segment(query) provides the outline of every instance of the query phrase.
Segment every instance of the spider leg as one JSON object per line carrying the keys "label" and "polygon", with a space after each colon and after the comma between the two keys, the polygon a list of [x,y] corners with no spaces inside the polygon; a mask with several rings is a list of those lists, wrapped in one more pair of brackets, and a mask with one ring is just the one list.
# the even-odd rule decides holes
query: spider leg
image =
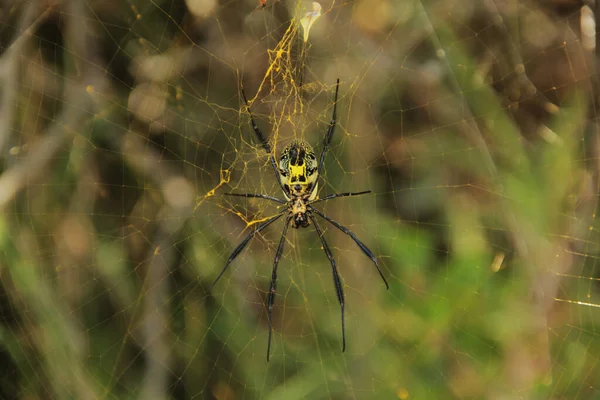
{"label": "spider leg", "polygon": [[248,112],[250,117],[251,125],[254,131],[266,152],[269,154],[269,159],[275,173],[277,181],[284,193],[286,192],[280,179],[280,175],[274,155],[273,155],[271,147],[264,135],[256,123],[254,119],[246,96],[242,87],[241,92]]}
{"label": "spider leg", "polygon": [[261,194],[253,194],[249,193],[245,194],[235,193],[226,193],[223,195],[251,198],[258,198],[270,200],[281,204],[287,204],[288,202],[278,198],[272,196]]}
{"label": "spider leg", "polygon": [[283,251],[285,240],[286,235],[289,225],[290,220],[292,219],[293,215],[289,215],[286,219],[281,238],[275,255],[270,286],[267,301],[268,311],[269,333],[268,337],[267,358],[269,362],[270,354],[272,331],[272,310],[274,302],[276,291],[277,269],[280,258]]}
{"label": "spider leg", "polygon": [[338,96],[339,84],[339,77],[337,81],[332,117],[329,127],[325,137],[324,142],[323,148],[321,153],[317,172],[320,174],[323,166],[325,156],[327,152],[332,139],[333,134],[337,123],[337,115],[336,113]]}
{"label": "spider leg", "polygon": [[372,260],[376,267],[387,289],[389,289],[389,285],[381,270],[376,257],[373,254],[368,248],[368,247],[361,242],[352,231],[328,217],[320,211],[311,207],[310,206],[310,210],[320,216],[340,230],[351,237],[358,246],[363,252],[366,255]]}
{"label": "spider leg", "polygon": [[272,217],[266,221],[257,226],[254,230],[249,233],[246,237],[234,250],[227,261],[225,265],[215,280],[208,289],[208,291],[212,291],[211,290],[223,275],[229,266],[233,261],[241,252],[252,238],[255,235],[272,223],[281,217],[284,213],[289,211],[286,211]]}
{"label": "spider leg", "polygon": [[359,195],[371,193],[371,192],[372,191],[368,190],[366,191],[356,192],[336,193],[328,195],[324,197],[311,202],[310,204],[314,204],[317,203],[331,199],[341,197],[348,197],[357,196]]}
{"label": "spider leg", "polygon": [[342,351],[345,351],[346,344],[345,335],[344,308],[344,294],[343,289],[334,258],[328,245],[325,239],[322,231],[316,220],[309,212],[308,215],[314,225],[315,228],[323,246],[324,251],[330,262],[332,269],[334,283],[338,299],[341,309],[342,342],[343,346]]}

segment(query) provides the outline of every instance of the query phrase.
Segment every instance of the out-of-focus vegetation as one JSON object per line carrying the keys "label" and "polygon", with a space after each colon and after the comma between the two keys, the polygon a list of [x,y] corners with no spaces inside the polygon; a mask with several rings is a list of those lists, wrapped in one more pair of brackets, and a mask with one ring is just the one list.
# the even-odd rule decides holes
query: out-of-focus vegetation
{"label": "out-of-focus vegetation", "polygon": [[[310,3],[287,1],[214,0],[8,1],[0,5],[0,330],[0,398],[287,399],[313,398],[358,399],[585,399],[600,398],[600,229],[597,218],[600,157],[594,11],[578,1],[518,1],[386,0],[321,1],[322,15],[312,26],[307,43],[296,20],[312,7]],[[386,291],[371,263],[347,236],[330,226],[326,232],[345,283],[348,349],[342,354],[339,312],[329,265],[314,230],[291,231],[279,269],[271,362],[266,363],[267,321],[264,302],[282,224],[274,224],[242,253],[213,290],[207,291],[232,251],[256,221],[275,213],[273,204],[222,196],[228,192],[258,192],[280,196],[264,152],[252,132],[238,90],[243,85],[259,125],[278,150],[294,135],[320,146],[331,115],[334,83],[340,77],[339,121],[320,194],[371,189],[374,195],[322,203],[324,212],[352,229],[378,255],[392,288]]]}

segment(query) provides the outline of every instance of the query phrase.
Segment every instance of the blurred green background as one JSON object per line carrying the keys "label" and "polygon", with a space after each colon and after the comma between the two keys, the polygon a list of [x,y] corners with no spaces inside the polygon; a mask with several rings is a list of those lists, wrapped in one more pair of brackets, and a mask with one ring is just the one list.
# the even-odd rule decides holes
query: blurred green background
{"label": "blurred green background", "polygon": [[[597,217],[600,176],[599,94],[593,8],[575,0],[531,1],[373,0],[325,1],[305,43],[299,20],[314,7],[311,2],[242,0],[54,0],[7,0],[0,7],[0,399],[600,399],[600,228]],[[280,195],[265,153],[253,133],[239,91],[243,85],[258,124],[278,153],[293,138],[304,138],[319,150],[330,120],[336,79],[340,78],[339,123],[325,165],[320,194],[371,189],[372,195],[321,202],[323,212],[352,229],[379,259],[391,287],[387,292],[372,264],[346,235],[329,225],[324,232],[337,260],[346,296],[346,352],[341,351],[340,312],[327,259],[314,229],[290,230],[279,269],[271,360],[266,362],[268,327],[264,302],[283,222],[276,222],[254,239],[211,291],[207,290],[232,252],[257,221],[275,214],[277,207],[265,201],[222,196],[229,192]]]}

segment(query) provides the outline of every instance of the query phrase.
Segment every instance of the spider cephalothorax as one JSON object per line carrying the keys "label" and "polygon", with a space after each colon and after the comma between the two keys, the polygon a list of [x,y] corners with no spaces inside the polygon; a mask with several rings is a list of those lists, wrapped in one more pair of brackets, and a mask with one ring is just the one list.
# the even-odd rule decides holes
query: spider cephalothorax
{"label": "spider cephalothorax", "polygon": [[368,248],[349,229],[327,216],[319,210],[312,206],[317,203],[339,197],[346,197],[370,193],[370,191],[341,193],[330,194],[320,199],[317,198],[318,184],[317,179],[322,170],[324,159],[331,141],[336,124],[336,112],[339,84],[338,78],[336,88],[332,119],[325,137],[319,160],[317,161],[312,146],[303,141],[295,140],[285,147],[281,155],[278,166],[268,142],[254,120],[243,90],[242,94],[248,110],[252,127],[263,147],[269,154],[269,159],[286,200],[263,194],[245,194],[227,193],[232,196],[267,199],[287,206],[287,210],[281,212],[269,218],[257,225],[233,251],[222,270],[209,288],[209,291],[223,275],[233,260],[241,253],[252,237],[287,213],[283,230],[275,256],[269,290],[267,294],[267,312],[269,324],[269,333],[267,349],[267,360],[269,359],[272,330],[272,312],[276,291],[277,267],[282,254],[287,230],[292,220],[294,228],[307,227],[312,223],[316,230],[332,269],[337,298],[341,307],[342,343],[343,352],[345,348],[344,299],[343,287],[334,258],[314,214],[319,216],[347,235],[351,237],[364,254],[372,260],[387,288],[389,287],[376,258]]}

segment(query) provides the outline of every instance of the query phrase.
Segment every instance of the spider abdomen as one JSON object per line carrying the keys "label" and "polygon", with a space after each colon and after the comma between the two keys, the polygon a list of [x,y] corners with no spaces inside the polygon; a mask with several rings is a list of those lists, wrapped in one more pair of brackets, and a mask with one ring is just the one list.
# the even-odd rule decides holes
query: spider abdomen
{"label": "spider abdomen", "polygon": [[279,163],[279,174],[281,183],[286,192],[287,199],[314,193],[316,188],[316,181],[318,176],[316,156],[311,145],[301,140],[295,140],[285,147],[281,155]]}

